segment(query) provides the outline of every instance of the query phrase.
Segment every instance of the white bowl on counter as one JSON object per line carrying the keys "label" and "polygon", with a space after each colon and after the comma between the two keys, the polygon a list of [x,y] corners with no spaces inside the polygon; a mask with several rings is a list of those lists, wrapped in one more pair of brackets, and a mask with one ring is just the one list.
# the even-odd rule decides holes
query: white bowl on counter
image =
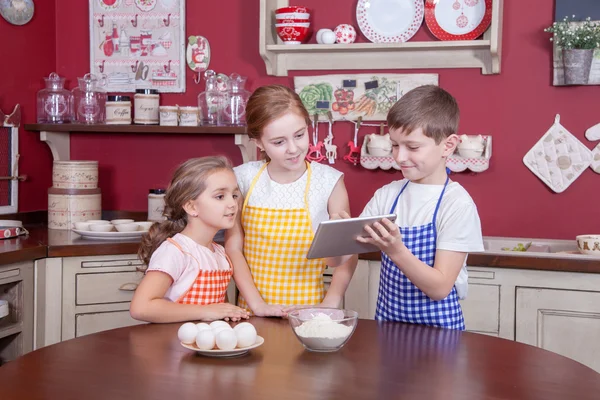
{"label": "white bowl on counter", "polygon": [[131,222],[133,223],[120,223],[115,225],[116,230],[119,232],[133,232],[138,230],[139,228],[139,223],[135,223]]}
{"label": "white bowl on counter", "polygon": [[89,229],[90,231],[103,232],[109,232],[113,230],[113,225],[109,223],[105,224],[106,223],[93,223],[89,225]]}
{"label": "white bowl on counter", "polygon": [[88,220],[84,222],[86,222],[90,224],[110,224],[110,221],[106,220]]}
{"label": "white bowl on counter", "polygon": [[140,230],[147,231],[149,230],[151,226],[156,222],[153,221],[144,221],[140,222],[137,222],[138,226],[139,226]]}
{"label": "white bowl on counter", "polygon": [[91,224],[88,222],[83,222],[79,221],[81,222],[76,222],[74,223],[75,229],[84,231],[88,231],[91,229],[89,228]]}
{"label": "white bowl on counter", "polygon": [[460,156],[466,158],[478,158],[482,157],[484,151],[483,147],[479,148],[469,147],[462,147],[458,146],[457,150]]}
{"label": "white bowl on counter", "polygon": [[110,223],[112,223],[114,225],[125,224],[132,223],[135,221],[132,219],[114,219],[116,220],[111,220]]}
{"label": "white bowl on counter", "polygon": [[596,235],[597,234],[589,234],[587,235],[580,235],[576,237],[577,245],[578,250],[581,254],[592,255],[600,257],[600,234]]}

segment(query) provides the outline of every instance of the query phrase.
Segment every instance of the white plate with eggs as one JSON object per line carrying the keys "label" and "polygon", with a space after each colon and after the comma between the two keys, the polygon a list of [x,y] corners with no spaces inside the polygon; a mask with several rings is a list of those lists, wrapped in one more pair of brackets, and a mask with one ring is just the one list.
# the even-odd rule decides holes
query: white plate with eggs
{"label": "white plate with eggs", "polygon": [[188,349],[195,351],[201,355],[213,357],[232,357],[242,355],[264,343],[264,338],[258,336],[255,328],[250,322],[240,322],[233,329],[228,322],[222,321],[214,321],[209,324],[205,323],[185,323],[178,329],[178,338],[182,346]]}
{"label": "white plate with eggs", "polygon": [[258,335],[254,344],[250,346],[242,348],[236,348],[232,350],[223,350],[216,348],[212,350],[200,350],[196,344],[186,344],[182,342],[181,343],[182,346],[190,350],[196,351],[198,354],[206,356],[215,357],[231,357],[238,356],[242,355],[246,353],[250,350],[260,346],[264,343],[264,338]]}

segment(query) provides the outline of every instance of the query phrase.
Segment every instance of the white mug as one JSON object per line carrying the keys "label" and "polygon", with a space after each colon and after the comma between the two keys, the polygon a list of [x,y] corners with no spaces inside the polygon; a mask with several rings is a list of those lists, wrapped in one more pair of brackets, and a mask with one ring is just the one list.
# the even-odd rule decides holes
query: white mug
{"label": "white mug", "polygon": [[179,107],[179,126],[199,126],[198,119],[198,107]]}
{"label": "white mug", "polygon": [[159,106],[160,124],[162,126],[178,126],[178,106]]}

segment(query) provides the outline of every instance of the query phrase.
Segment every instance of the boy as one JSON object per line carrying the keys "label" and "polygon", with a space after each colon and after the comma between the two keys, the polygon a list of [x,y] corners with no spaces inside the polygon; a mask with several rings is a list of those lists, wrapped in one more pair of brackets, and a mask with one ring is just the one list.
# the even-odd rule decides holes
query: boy
{"label": "boy", "polygon": [[456,101],[449,93],[437,86],[426,85],[414,89],[404,95],[389,111],[387,120],[393,147],[393,155],[405,178],[378,189],[360,216],[374,216],[392,213],[398,215],[395,223],[386,219],[367,228],[367,235],[357,238],[361,242],[375,244],[382,252],[381,276],[375,316],[377,320],[401,321],[461,330],[466,328],[458,299],[466,297],[467,287],[466,253],[484,250],[479,216],[473,200],[461,185],[448,179],[446,160],[453,152],[459,141],[457,134],[459,111]]}

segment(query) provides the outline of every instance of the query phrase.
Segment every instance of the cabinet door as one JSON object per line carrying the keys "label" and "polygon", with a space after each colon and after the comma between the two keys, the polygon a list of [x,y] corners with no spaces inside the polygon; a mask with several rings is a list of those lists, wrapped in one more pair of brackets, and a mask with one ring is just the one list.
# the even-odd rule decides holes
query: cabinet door
{"label": "cabinet door", "polygon": [[128,310],[123,310],[121,311],[103,312],[91,313],[77,314],[75,321],[75,336],[78,337],[102,331],[140,324],[145,323],[132,319]]}
{"label": "cabinet door", "polygon": [[600,341],[597,336],[600,331],[600,292],[518,287],[516,294],[516,341],[536,346],[562,355],[571,358],[600,372]]}
{"label": "cabinet door", "polygon": [[495,272],[469,268],[469,277],[468,294],[466,299],[460,301],[464,316],[467,331],[494,336],[499,336],[500,328],[500,307],[501,287],[495,278]]}

